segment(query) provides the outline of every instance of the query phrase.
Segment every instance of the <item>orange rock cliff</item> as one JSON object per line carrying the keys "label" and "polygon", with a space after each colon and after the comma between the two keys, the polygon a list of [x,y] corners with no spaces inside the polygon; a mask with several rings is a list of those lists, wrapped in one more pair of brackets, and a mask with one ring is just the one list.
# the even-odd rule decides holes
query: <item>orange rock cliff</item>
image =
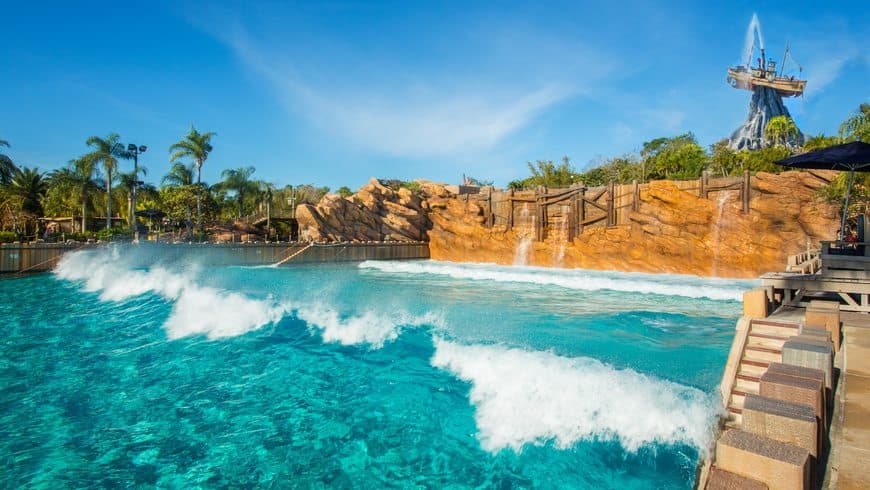
{"label": "orange rock cliff", "polygon": [[476,200],[454,194],[449,186],[419,180],[421,191],[416,194],[405,188],[394,191],[373,179],[350,198],[327,194],[317,205],[302,205],[296,210],[302,238],[317,241],[428,241],[432,259],[461,262],[479,262],[645,272],[689,274],[728,277],[756,277],[766,272],[783,270],[788,255],[805,250],[808,243],[816,246],[820,240],[833,238],[838,227],[838,208],[818,198],[818,190],[836,174],[819,172],[787,172],[779,175],[760,173],[752,178],[748,213],[743,213],[739,192],[723,192],[710,199],[699,197],[697,192],[684,191],[673,181],[655,181],[641,187],[636,210],[626,210],[625,225],[587,227],[569,242],[565,233],[549,233],[544,241],[535,241],[531,229],[518,224],[512,229],[501,223],[487,228],[484,207]]}

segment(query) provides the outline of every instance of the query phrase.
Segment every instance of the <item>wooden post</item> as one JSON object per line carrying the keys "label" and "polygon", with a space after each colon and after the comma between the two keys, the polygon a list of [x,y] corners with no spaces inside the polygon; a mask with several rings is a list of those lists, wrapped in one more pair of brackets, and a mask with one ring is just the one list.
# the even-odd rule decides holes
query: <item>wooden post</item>
{"label": "wooden post", "polygon": [[568,220],[568,241],[572,241],[577,235],[577,190],[576,183],[570,187],[573,192],[569,198],[569,215],[564,218]]}
{"label": "wooden post", "polygon": [[607,195],[608,193],[607,202],[607,212],[606,223],[607,227],[615,225],[615,218],[614,195],[614,185],[612,181],[608,183]]}
{"label": "wooden post", "polygon": [[750,191],[751,187],[749,171],[745,171],[743,177],[742,195],[743,213],[749,213],[750,209]]}
{"label": "wooden post", "polygon": [[577,195],[579,207],[578,212],[578,221],[577,232],[580,236],[583,232],[583,223],[586,219],[585,206],[585,193],[586,189],[585,184],[581,184],[581,187]]}
{"label": "wooden post", "polygon": [[541,208],[541,220],[540,218],[541,226],[541,241],[543,241],[547,238],[548,218],[548,207],[546,203],[546,200],[549,192],[547,187],[542,187]]}
{"label": "wooden post", "polygon": [[486,227],[492,228],[493,224],[492,196],[492,189],[488,192],[487,199],[486,214],[485,219]]}
{"label": "wooden post", "polygon": [[632,206],[632,210],[636,212],[639,211],[639,204],[640,198],[639,185],[637,180],[633,180],[632,185],[633,183],[633,193]]}
{"label": "wooden post", "polygon": [[708,173],[705,169],[699,179],[699,197],[704,199],[708,198],[706,190],[707,185],[709,177]]}
{"label": "wooden post", "polygon": [[508,216],[508,230],[512,230],[514,226],[514,203],[513,199],[514,195],[514,189],[509,189],[508,194],[509,211]]}

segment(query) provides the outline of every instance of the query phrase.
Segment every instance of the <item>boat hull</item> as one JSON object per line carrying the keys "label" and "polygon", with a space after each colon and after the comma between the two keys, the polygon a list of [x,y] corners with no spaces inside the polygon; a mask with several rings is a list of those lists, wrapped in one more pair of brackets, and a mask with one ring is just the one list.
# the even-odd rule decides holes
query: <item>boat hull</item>
{"label": "boat hull", "polygon": [[727,80],[730,85],[735,88],[749,90],[754,90],[754,88],[760,86],[774,89],[780,96],[787,97],[793,97],[802,95],[806,85],[806,80],[795,79],[792,77],[778,77],[770,72],[755,69],[751,70],[747,70],[741,67],[738,69],[733,67],[728,69],[728,75]]}

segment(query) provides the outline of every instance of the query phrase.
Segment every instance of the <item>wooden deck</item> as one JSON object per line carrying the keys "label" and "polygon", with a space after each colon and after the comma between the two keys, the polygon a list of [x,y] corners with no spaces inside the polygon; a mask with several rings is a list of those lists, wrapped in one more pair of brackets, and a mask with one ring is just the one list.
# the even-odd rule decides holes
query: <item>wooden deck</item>
{"label": "wooden deck", "polygon": [[841,304],[841,311],[848,311],[866,313],[870,313],[870,280],[857,278],[828,277],[823,272],[815,274],[807,274],[784,272],[778,272],[761,275],[762,286],[773,288],[774,295],[780,298],[783,305],[795,307],[807,307],[811,299],[826,299],[839,300]]}

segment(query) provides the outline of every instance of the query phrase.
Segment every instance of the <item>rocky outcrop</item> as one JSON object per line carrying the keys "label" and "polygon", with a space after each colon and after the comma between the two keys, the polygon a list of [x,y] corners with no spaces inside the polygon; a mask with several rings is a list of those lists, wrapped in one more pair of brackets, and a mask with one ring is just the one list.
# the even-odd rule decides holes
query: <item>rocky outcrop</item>
{"label": "rocky outcrop", "polygon": [[334,194],[328,194],[315,206],[306,204],[298,207],[296,213],[300,236],[304,240],[320,242],[407,241],[424,241],[431,225],[427,211],[427,203],[405,187],[395,191],[383,185],[377,179],[373,179],[355,194],[347,198]]}
{"label": "rocky outcrop", "polygon": [[392,191],[374,180],[349,199],[329,195],[316,206],[300,207],[298,214],[301,230],[314,240],[428,240],[432,259],[465,262],[480,262],[648,272],[678,273],[730,277],[756,277],[764,272],[782,270],[788,256],[805,249],[808,242],[817,245],[819,240],[833,238],[838,225],[836,206],[818,199],[818,191],[835,173],[788,172],[778,175],[761,173],[753,178],[749,213],[743,214],[739,191],[722,191],[708,199],[698,197],[697,193],[680,190],[677,184],[667,181],[652,182],[641,189],[638,211],[628,211],[628,224],[612,227],[588,227],[569,243],[564,234],[553,233],[543,242],[532,241],[530,231],[519,227],[509,230],[505,225],[485,227],[485,209],[473,199],[455,195],[444,185],[420,181],[420,197],[406,190]]}
{"label": "rocky outcrop", "polygon": [[[782,101],[782,97],[772,88],[759,86],[754,88],[747,118],[743,125],[734,131],[729,140],[729,147],[735,150],[754,150],[768,146],[765,131],[768,122],[774,117],[783,115],[791,118],[789,111]],[[786,142],[790,146],[801,146],[804,142],[804,135],[798,130],[797,135],[789,135]]]}

